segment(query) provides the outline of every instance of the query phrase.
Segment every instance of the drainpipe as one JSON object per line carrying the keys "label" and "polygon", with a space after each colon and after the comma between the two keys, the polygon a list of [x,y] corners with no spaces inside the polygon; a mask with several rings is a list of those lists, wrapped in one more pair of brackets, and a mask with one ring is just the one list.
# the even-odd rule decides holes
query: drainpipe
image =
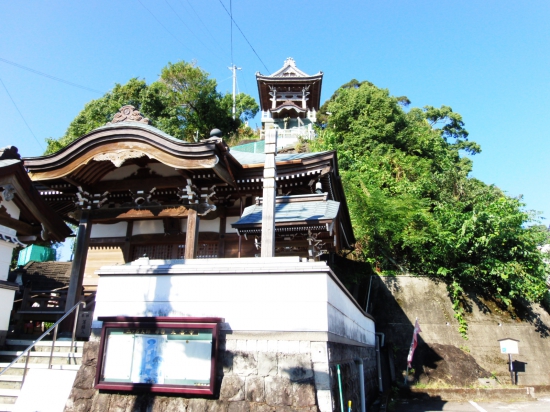
{"label": "drainpipe", "polygon": [[364,371],[363,360],[360,358],[358,358],[354,360],[358,367],[358,368],[360,391],[361,412],[366,412],[366,401],[365,392]]}
{"label": "drainpipe", "polygon": [[379,392],[382,393],[383,391],[383,385],[381,367],[381,357],[380,348],[385,345],[384,344],[385,337],[384,333],[377,332],[376,334],[375,332],[376,342],[376,350],[377,364],[378,374],[379,388]]}

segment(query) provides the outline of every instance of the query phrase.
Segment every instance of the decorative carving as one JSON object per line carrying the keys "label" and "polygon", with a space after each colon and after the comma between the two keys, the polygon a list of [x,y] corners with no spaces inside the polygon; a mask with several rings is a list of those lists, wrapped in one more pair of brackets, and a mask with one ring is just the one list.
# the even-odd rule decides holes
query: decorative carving
{"label": "decorative carving", "polygon": [[140,122],[145,124],[149,124],[149,119],[144,117],[138,110],[136,110],[134,106],[130,105],[126,105],[119,109],[119,111],[114,116],[112,121],[107,123],[107,125],[121,122],[128,121]]}
{"label": "decorative carving", "polygon": [[7,146],[5,147],[0,149],[0,160],[4,160],[11,159],[19,160],[22,158],[21,157],[18,152],[18,148],[14,146]]}
{"label": "decorative carving", "polygon": [[10,201],[14,199],[15,191],[15,190],[14,186],[10,184],[5,184],[7,185],[3,186],[2,196],[5,201]]}
{"label": "decorative carving", "polygon": [[98,161],[111,161],[115,167],[119,167],[127,160],[133,158],[140,158],[146,156],[146,154],[140,151],[134,150],[118,150],[118,151],[99,154],[93,157],[93,160]]}
{"label": "decorative carving", "polygon": [[213,203],[212,199],[216,194],[214,190],[216,186],[199,188],[193,184],[191,179],[187,179],[187,186],[184,188],[178,188],[178,192],[177,195],[186,207],[196,210],[200,216],[206,216],[208,213],[217,209],[216,205]]}
{"label": "decorative carving", "polygon": [[77,200],[75,204],[77,208],[82,210],[87,209],[92,209],[92,207],[101,208],[109,199],[108,197],[111,192],[107,191],[102,194],[91,194],[83,189],[81,186],[78,186],[78,191],[76,194]]}

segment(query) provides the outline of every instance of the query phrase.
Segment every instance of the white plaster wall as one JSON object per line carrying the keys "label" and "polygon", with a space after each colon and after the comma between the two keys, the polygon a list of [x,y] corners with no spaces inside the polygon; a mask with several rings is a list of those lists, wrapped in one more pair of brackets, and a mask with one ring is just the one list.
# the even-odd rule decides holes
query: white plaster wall
{"label": "white plaster wall", "polygon": [[0,240],[0,280],[7,280],[9,272],[9,269],[13,252],[13,250],[16,245],[12,243],[4,241],[5,240]]}
{"label": "white plaster wall", "polygon": [[205,220],[201,219],[199,223],[199,232],[212,232],[219,233],[220,224],[220,220],[221,219],[218,218],[211,220]]}
{"label": "white plaster wall", "polygon": [[241,219],[240,218],[239,216],[234,216],[236,217],[227,217],[226,220],[226,233],[237,233],[237,230],[231,227],[231,224],[236,222]]}
{"label": "white plaster wall", "polygon": [[[283,258],[251,259],[216,259],[185,261],[150,261],[150,265],[117,267],[103,267],[98,273],[100,278],[96,300],[95,318],[103,316],[209,316],[226,318],[222,329],[240,331],[330,332],[366,344],[374,345],[374,322],[363,314],[332,278],[329,268],[322,262],[298,262],[298,258]],[[122,272],[134,272],[126,275]]]}
{"label": "white plaster wall", "polygon": [[13,304],[15,290],[1,289],[0,287],[0,331],[4,331],[8,330],[10,316]]}
{"label": "white plaster wall", "polygon": [[[0,200],[0,206],[4,206],[9,216],[13,218],[18,220],[20,215],[20,210],[13,201]],[[0,233],[11,237],[15,237],[17,233],[16,230],[7,227],[0,224]]]}
{"label": "white plaster wall", "polygon": [[0,205],[4,206],[6,208],[7,212],[11,217],[15,219],[19,219],[20,214],[20,210],[17,206],[13,201],[9,201],[1,200]]}
{"label": "white plaster wall", "polygon": [[126,236],[127,222],[120,222],[113,224],[93,224],[92,227],[90,236],[91,238],[114,237],[121,237]]}
{"label": "white plaster wall", "polygon": [[164,233],[164,228],[162,220],[141,220],[139,221],[134,221],[133,226],[132,235],[149,234],[153,234]]}

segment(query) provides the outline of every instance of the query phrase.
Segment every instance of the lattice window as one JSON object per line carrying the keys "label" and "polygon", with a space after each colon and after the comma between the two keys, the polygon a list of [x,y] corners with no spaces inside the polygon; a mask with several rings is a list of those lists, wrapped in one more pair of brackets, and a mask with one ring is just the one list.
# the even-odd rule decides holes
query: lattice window
{"label": "lattice window", "polygon": [[[214,258],[218,258],[218,242],[209,242],[207,243],[199,242],[198,246],[198,250],[195,258],[201,259]],[[178,245],[178,259],[184,259],[185,255],[185,245]]]}
{"label": "lattice window", "polygon": [[172,259],[172,244],[158,244],[156,245],[138,245],[134,246],[133,251],[133,261],[145,255],[151,259],[164,259],[162,260]]}

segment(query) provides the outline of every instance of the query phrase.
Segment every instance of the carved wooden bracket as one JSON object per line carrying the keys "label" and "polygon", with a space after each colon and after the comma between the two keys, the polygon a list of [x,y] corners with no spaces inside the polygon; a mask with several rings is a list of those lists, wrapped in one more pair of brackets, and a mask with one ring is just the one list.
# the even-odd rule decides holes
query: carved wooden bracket
{"label": "carved wooden bracket", "polygon": [[2,196],[5,201],[10,201],[14,199],[15,192],[15,188],[14,186],[10,184],[7,184],[3,186]]}

